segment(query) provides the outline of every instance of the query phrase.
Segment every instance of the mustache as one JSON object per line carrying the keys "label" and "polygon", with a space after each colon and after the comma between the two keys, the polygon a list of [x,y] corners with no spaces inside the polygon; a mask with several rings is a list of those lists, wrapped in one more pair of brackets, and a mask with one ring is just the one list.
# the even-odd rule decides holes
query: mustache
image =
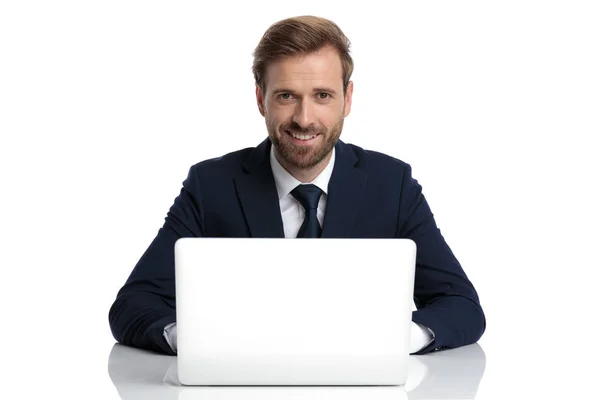
{"label": "mustache", "polygon": [[284,124],[281,126],[281,130],[286,130],[294,133],[306,135],[312,135],[323,134],[327,132],[327,130],[325,127],[312,125],[306,128],[303,128],[294,122],[290,123]]}

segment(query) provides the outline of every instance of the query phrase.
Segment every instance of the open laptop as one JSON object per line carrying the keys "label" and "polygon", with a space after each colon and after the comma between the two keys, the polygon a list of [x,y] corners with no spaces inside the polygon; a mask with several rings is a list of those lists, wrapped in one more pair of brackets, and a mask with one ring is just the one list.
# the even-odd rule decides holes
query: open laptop
{"label": "open laptop", "polygon": [[408,239],[332,239],[180,238],[175,245],[176,300],[179,381],[185,385],[404,385],[407,375],[416,254],[416,244]]}

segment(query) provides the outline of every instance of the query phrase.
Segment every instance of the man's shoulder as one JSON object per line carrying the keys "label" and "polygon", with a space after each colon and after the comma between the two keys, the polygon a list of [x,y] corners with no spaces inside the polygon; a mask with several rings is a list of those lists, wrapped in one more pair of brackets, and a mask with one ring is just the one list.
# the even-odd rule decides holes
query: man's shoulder
{"label": "man's shoulder", "polygon": [[348,143],[349,144],[345,144],[356,156],[360,165],[364,165],[368,169],[374,169],[378,170],[382,168],[388,168],[397,171],[402,171],[411,166],[406,162],[400,159],[376,150],[365,149],[357,145]]}
{"label": "man's shoulder", "polygon": [[251,152],[257,148],[253,147],[248,147],[242,149],[230,152],[223,155],[198,162],[191,167],[191,169],[197,172],[231,172],[238,171],[248,157]]}

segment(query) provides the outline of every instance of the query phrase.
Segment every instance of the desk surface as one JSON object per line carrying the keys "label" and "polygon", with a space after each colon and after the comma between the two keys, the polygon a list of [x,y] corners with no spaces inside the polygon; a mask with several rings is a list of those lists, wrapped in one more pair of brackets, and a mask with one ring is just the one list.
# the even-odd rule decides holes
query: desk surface
{"label": "desk surface", "polygon": [[359,399],[379,400],[396,399],[474,399],[485,370],[486,358],[483,348],[478,344],[422,356],[411,356],[407,383],[403,386],[375,387],[191,387],[181,386],[178,380],[176,357],[158,355],[148,352],[115,344],[109,354],[108,373],[122,400],[185,399],[221,400],[284,399],[342,399],[346,400]]}

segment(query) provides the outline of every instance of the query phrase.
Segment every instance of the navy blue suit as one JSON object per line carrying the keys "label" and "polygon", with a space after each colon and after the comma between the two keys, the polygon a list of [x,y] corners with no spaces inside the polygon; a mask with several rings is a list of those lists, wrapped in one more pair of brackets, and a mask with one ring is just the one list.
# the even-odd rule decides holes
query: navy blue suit
{"label": "navy blue suit", "polygon": [[[327,206],[323,223],[322,238],[410,238],[417,244],[417,265],[415,275],[414,298],[417,310],[413,312],[413,321],[429,328],[435,333],[435,341],[418,353],[424,353],[437,349],[452,348],[477,342],[485,330],[485,319],[476,291],[438,229],[418,182],[411,177],[411,166],[389,156],[338,141],[336,145],[336,159],[328,190]],[[135,267],[110,309],[109,320],[113,335],[120,343],[168,354],[174,354],[163,337],[164,326],[175,321],[174,244],[180,237],[284,237],[284,233],[277,191],[269,160],[271,141],[267,139],[257,147],[245,149],[214,159],[201,162],[191,167],[182,189],[168,213],[163,226]]]}

